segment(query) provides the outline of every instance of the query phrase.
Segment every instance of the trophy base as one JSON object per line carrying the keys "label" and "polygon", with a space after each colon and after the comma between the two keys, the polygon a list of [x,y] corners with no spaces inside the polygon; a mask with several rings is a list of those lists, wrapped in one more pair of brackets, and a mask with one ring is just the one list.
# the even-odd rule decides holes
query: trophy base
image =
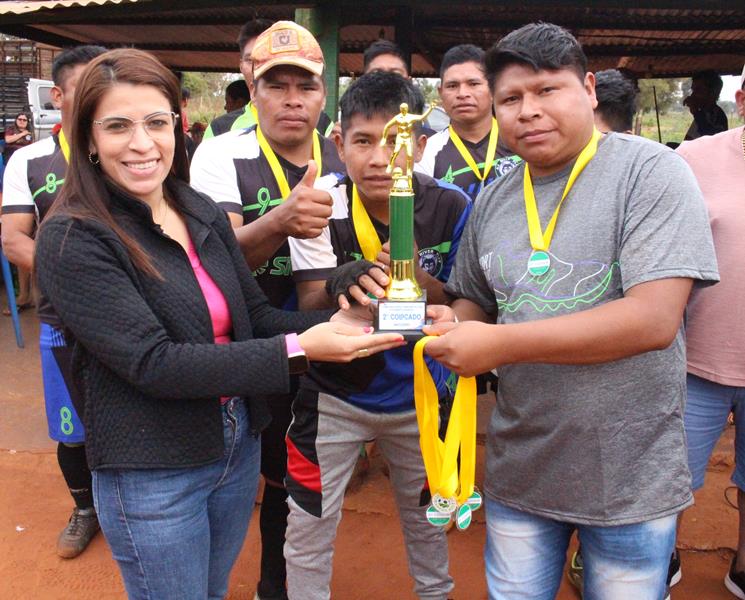
{"label": "trophy base", "polygon": [[374,324],[376,333],[397,333],[403,336],[406,341],[415,342],[425,336],[421,329],[432,322],[426,316],[426,290],[423,290],[420,298],[416,300],[393,300],[385,298],[378,300]]}

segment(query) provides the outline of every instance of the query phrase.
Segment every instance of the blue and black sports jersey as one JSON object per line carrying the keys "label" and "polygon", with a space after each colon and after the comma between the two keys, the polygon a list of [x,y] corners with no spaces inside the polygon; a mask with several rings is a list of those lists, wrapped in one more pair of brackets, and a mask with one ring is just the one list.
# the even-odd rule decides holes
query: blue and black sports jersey
{"label": "blue and black sports jersey", "polygon": [[[255,127],[234,131],[206,140],[199,146],[191,164],[191,184],[195,189],[208,195],[227,212],[242,214],[244,224],[252,223],[282,202],[282,197],[270,165],[260,150]],[[259,266],[253,273],[272,306],[291,310],[297,308],[289,246],[285,241],[264,265]],[[346,170],[339,158],[333,143],[321,136],[322,171],[321,176],[316,182],[316,187],[326,189],[335,186]],[[301,180],[307,167],[299,167],[277,156],[291,190]]]}
{"label": "blue and black sports jersey", "polygon": [[[35,216],[37,224],[43,220],[60,192],[64,183],[67,166],[67,162],[61,150],[57,134],[17,150],[9,161],[4,174],[2,204],[2,214],[16,214],[23,213]],[[38,316],[42,322],[55,327],[62,327],[61,321],[48,301],[43,295],[38,302]]]}
{"label": "blue and black sports jersey", "polygon": [[[482,188],[510,171],[521,162],[520,158],[512,153],[507,147],[498,142],[495,158],[483,184],[466,162],[450,138],[449,129],[444,129],[428,139],[423,155],[422,160],[415,165],[415,170],[430,176],[438,180],[458,186],[474,201]],[[477,143],[461,140],[470,153],[479,169],[483,172],[489,140],[489,134]]]}
{"label": "blue and black sports jersey", "polygon": [[[301,387],[332,394],[366,410],[377,412],[398,412],[413,409],[413,343],[409,345],[345,364],[313,363],[309,371],[301,380]],[[422,268],[441,281],[446,282],[450,274],[463,230],[471,210],[471,201],[459,188],[433,179],[425,175],[414,173],[414,233],[419,252],[418,260]],[[332,190],[333,213],[328,226],[319,237],[311,240],[290,239],[293,267],[293,276],[296,282],[324,280],[339,265],[362,258],[362,252],[354,228],[351,216],[352,185],[348,178]],[[434,381],[442,395],[450,372],[434,360],[427,359]],[[388,226],[370,216],[382,243],[388,240]]]}

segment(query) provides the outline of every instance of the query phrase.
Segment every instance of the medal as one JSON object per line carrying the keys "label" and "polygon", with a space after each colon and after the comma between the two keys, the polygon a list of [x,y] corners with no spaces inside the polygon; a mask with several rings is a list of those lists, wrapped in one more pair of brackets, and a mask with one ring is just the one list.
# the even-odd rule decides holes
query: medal
{"label": "medal", "polygon": [[540,276],[545,274],[549,270],[550,264],[550,256],[547,252],[540,250],[534,250],[531,254],[528,261],[528,271],[533,276]]}
{"label": "medal", "polygon": [[474,489],[474,491],[471,496],[467,499],[466,503],[470,506],[473,511],[478,510],[482,505],[482,496],[478,491]]}
{"label": "medal", "polygon": [[435,526],[442,527],[446,526],[450,522],[451,518],[451,513],[438,511],[436,507],[432,506],[429,506],[426,511],[426,517],[429,523]]}
{"label": "medal", "polygon": [[356,184],[352,183],[352,223],[359,244],[365,259],[371,262],[375,262],[378,254],[382,249],[382,245],[378,235],[366,209],[360,198]]}
{"label": "medal", "polygon": [[[268,162],[280,191],[283,201],[289,196],[291,191],[289,184],[283,170],[275,153],[266,139],[259,124],[256,125],[256,135],[261,151]],[[321,177],[322,171],[322,155],[318,131],[313,130],[313,143],[312,156],[317,166],[317,171],[316,180]]]}
{"label": "medal", "polygon": [[457,505],[455,498],[444,498],[439,494],[435,494],[432,498],[431,505],[437,510],[441,512],[450,514],[456,511]]}
{"label": "medal", "polygon": [[451,140],[463,159],[481,183],[482,188],[487,176],[492,167],[496,153],[499,129],[496,119],[492,117],[492,122],[487,149],[486,156],[483,165],[483,174],[479,169],[474,159],[460,138],[451,125],[449,127],[449,135]]}
{"label": "medal", "polygon": [[456,525],[459,530],[463,530],[467,529],[470,525],[472,521],[472,507],[467,503],[462,505],[458,508],[455,521]]}
{"label": "medal", "polygon": [[530,242],[533,250],[528,261],[528,271],[533,276],[539,276],[548,272],[550,265],[550,256],[548,252],[561,206],[579,175],[597,152],[598,142],[603,135],[595,128],[590,140],[580,153],[572,169],[559,202],[547,226],[545,231],[542,230],[528,163],[525,163],[523,184],[524,190],[524,198]]}

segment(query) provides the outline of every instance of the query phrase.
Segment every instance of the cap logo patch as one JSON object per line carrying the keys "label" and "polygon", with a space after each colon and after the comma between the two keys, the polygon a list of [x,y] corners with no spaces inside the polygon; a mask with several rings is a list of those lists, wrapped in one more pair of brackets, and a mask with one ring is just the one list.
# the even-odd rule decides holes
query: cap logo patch
{"label": "cap logo patch", "polygon": [[291,51],[296,51],[300,49],[300,46],[298,40],[298,32],[291,29],[284,29],[272,32],[271,43],[271,51],[273,54]]}

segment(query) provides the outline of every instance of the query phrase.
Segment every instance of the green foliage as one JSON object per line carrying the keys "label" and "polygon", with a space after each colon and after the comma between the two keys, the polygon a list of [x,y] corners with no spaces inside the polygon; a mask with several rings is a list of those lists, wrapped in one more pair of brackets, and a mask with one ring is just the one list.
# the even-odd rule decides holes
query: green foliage
{"label": "green foliage", "polygon": [[639,81],[640,94],[639,101],[639,108],[642,113],[654,112],[655,108],[654,93],[656,92],[658,110],[661,114],[682,109],[682,100],[681,85],[683,80],[677,79],[643,79]]}
{"label": "green foliage", "polygon": [[417,78],[413,81],[419,88],[424,96],[425,100],[425,104],[430,104],[435,101],[439,101],[439,95],[437,91],[436,79],[426,78]]}
{"label": "green foliage", "polygon": [[187,109],[190,123],[200,122],[208,124],[216,117],[224,113],[224,90],[230,82],[241,77],[235,74],[194,72],[185,72],[182,85],[190,90],[191,94]]}

